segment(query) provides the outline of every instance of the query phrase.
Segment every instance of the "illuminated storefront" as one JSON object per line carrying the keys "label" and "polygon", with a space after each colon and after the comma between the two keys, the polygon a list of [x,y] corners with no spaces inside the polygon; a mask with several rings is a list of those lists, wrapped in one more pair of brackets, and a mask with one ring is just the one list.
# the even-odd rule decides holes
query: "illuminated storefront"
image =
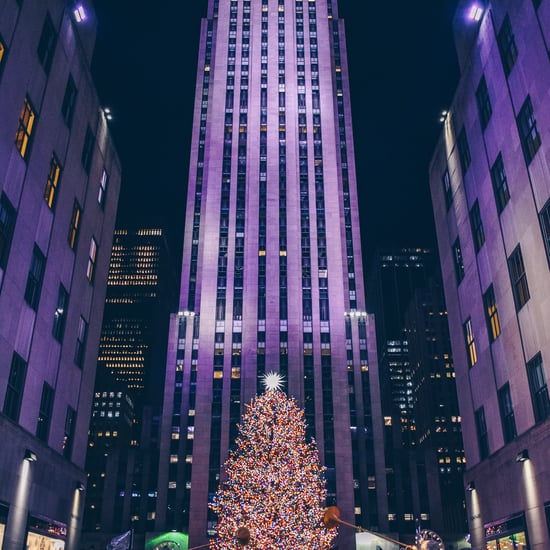
{"label": "illuminated storefront", "polygon": [[64,550],[67,531],[66,526],[61,523],[49,520],[31,516],[29,520],[27,539],[26,546],[26,550]]}
{"label": "illuminated storefront", "polygon": [[507,519],[485,525],[486,550],[529,550],[526,531],[524,514],[521,514]]}

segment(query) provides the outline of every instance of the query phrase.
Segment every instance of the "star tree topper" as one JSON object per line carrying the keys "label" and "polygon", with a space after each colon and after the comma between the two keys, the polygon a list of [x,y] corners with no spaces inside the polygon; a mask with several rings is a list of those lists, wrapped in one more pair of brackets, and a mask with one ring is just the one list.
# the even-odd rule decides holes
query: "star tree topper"
{"label": "star tree topper", "polygon": [[284,377],[278,373],[272,371],[267,373],[263,377],[263,383],[266,391],[277,391],[282,390],[284,381]]}

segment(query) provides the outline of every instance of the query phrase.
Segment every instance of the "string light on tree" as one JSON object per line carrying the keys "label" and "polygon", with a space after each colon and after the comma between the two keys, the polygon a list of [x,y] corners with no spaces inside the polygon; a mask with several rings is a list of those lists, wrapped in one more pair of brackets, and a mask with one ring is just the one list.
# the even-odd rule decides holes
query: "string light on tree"
{"label": "string light on tree", "polygon": [[[322,521],[326,495],[324,469],[320,463],[315,440],[307,444],[305,436],[306,425],[303,412],[294,400],[279,390],[283,383],[282,377],[275,373],[267,373],[263,379],[267,391],[247,405],[247,409],[240,426],[235,450],[231,452],[225,464],[226,481],[221,483],[211,508],[218,514],[217,537],[211,543],[211,548],[218,550],[233,550],[245,542],[247,549],[256,550],[274,549],[311,550],[328,550],[337,532],[326,527]],[[243,539],[243,526],[247,531]]]}

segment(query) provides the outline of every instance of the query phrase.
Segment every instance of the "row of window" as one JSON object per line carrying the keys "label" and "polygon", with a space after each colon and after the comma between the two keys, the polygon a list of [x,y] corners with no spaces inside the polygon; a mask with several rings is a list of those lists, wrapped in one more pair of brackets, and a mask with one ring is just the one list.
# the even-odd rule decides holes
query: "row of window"
{"label": "row of window", "polygon": [[[20,416],[23,393],[27,374],[27,364],[21,356],[14,352],[12,359],[4,401],[3,412],[7,417],[16,422],[18,421]],[[53,408],[55,389],[44,381],[41,397],[35,435],[42,441],[47,442],[49,433]],[[60,450],[65,457],[70,458],[72,450],[76,420],[76,412],[71,406],[67,407],[63,439],[60,443]]]}
{"label": "row of window", "polygon": [[[550,401],[541,353],[539,353],[526,364],[532,404],[536,423],[550,418]],[[505,443],[511,442],[517,435],[514,413],[509,384],[507,383],[498,390],[498,397],[501,426]],[[489,436],[484,407],[481,407],[475,411],[475,420],[480,458],[482,460],[490,455]]]}

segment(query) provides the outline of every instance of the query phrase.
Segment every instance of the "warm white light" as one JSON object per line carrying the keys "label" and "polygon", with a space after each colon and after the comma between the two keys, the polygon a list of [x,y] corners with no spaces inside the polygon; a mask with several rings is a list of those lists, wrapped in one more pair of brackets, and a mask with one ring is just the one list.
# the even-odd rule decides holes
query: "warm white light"
{"label": "warm white light", "polygon": [[282,389],[283,385],[284,377],[278,373],[274,372],[267,372],[263,377],[263,382],[265,387],[267,391],[277,391]]}

